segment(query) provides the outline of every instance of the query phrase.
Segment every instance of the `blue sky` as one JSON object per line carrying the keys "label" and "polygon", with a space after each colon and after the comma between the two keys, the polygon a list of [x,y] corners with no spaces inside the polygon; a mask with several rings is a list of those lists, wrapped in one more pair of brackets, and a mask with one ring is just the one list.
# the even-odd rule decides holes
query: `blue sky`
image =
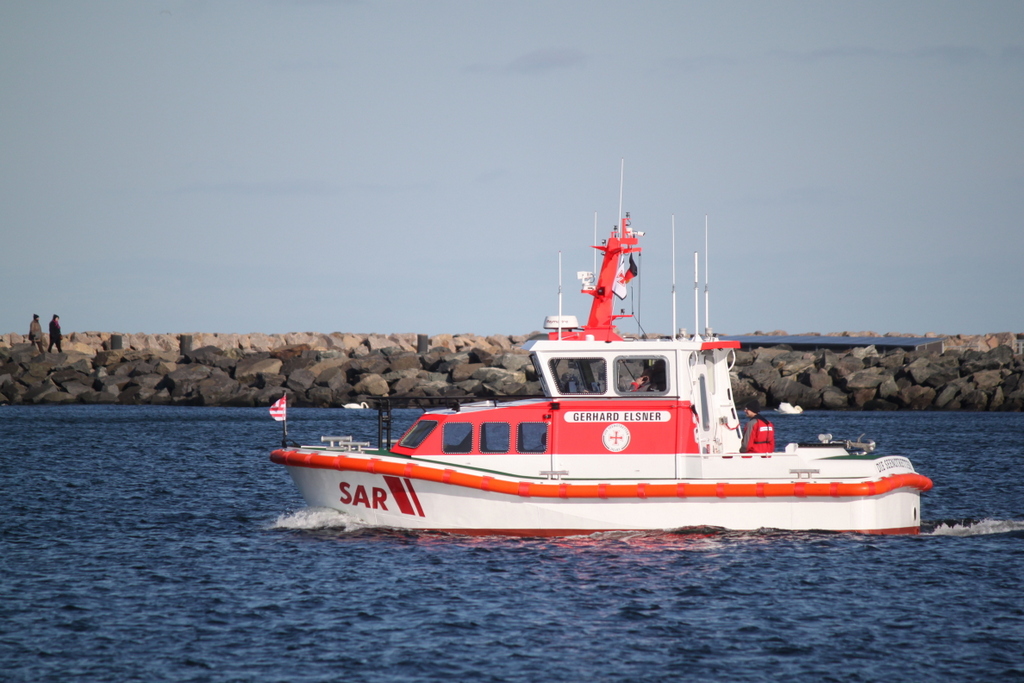
{"label": "blue sky", "polygon": [[536,330],[558,307],[558,252],[563,252],[563,311],[586,318],[589,298],[580,294],[575,271],[591,269],[594,213],[603,237],[618,217],[620,162],[625,159],[623,208],[646,234],[638,284],[622,308],[638,311],[645,331],[671,331],[671,219],[676,218],[678,326],[693,329],[693,251],[703,251],[705,214],[710,226],[710,325],[721,333],[860,331],[957,334],[1024,330],[1019,298],[1024,289],[1024,2],[368,2],[253,0],[245,2],[3,2],[0,14],[0,332],[26,332],[32,313],[60,314],[65,329],[155,333],[319,331],[518,334]]}

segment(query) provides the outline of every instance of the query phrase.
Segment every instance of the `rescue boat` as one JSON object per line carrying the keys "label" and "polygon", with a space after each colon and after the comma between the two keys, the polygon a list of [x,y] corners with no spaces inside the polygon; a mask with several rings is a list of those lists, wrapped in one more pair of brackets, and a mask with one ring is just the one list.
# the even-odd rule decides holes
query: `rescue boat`
{"label": "rescue boat", "polygon": [[625,339],[618,332],[613,306],[643,234],[632,229],[628,214],[597,249],[604,254],[598,276],[584,277],[583,292],[593,297],[588,321],[581,327],[573,316],[553,316],[546,320],[547,337],[525,343],[545,395],[504,402],[486,400],[425,411],[395,443],[383,438],[377,447],[345,437],[324,437],[322,445],[273,450],[271,460],[286,467],[308,505],[337,509],[363,525],[475,535],[561,536],[616,531],[698,528],[850,531],[875,534],[916,534],[921,526],[920,494],[933,486],[904,456],[874,454],[874,443],[841,441],[822,434],[818,443],[791,443],[774,453],[741,453],[742,430],[733,397],[729,374],[739,342],[698,335],[650,339]]}

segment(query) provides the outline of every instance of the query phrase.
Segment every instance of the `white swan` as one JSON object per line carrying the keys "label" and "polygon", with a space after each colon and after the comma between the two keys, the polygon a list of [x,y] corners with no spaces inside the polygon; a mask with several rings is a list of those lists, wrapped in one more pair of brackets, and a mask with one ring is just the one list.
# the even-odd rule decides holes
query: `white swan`
{"label": "white swan", "polygon": [[799,414],[803,412],[803,408],[800,406],[794,406],[787,402],[783,402],[778,405],[777,412],[784,414]]}
{"label": "white swan", "polygon": [[370,406],[365,402],[358,403],[348,403],[341,406],[346,409],[366,409]]}

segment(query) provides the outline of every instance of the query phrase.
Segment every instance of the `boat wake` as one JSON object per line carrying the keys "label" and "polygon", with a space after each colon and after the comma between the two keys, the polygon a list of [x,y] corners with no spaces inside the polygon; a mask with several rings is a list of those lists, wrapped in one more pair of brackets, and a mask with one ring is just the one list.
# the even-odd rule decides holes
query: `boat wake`
{"label": "boat wake", "polygon": [[306,530],[335,529],[346,531],[360,529],[364,526],[359,524],[350,517],[339,511],[322,507],[312,507],[279,516],[275,522],[268,527],[272,529]]}
{"label": "boat wake", "polygon": [[973,536],[997,534],[1024,534],[1024,521],[1018,520],[1004,520],[984,519],[980,520],[964,519],[962,520],[951,520],[936,522],[936,526],[930,532],[926,532],[922,529],[923,533],[936,536]]}

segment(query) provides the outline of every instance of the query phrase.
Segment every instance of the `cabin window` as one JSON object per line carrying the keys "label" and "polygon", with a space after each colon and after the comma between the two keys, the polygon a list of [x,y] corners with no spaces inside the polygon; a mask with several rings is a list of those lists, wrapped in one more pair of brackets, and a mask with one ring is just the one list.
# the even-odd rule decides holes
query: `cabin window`
{"label": "cabin window", "polygon": [[518,424],[517,435],[517,442],[518,451],[522,453],[542,453],[546,451],[547,447],[547,424],[542,422],[526,422]]}
{"label": "cabin window", "polygon": [[481,424],[479,438],[480,444],[479,448],[482,453],[507,453],[510,448],[510,425],[507,423],[495,422],[486,422]]}
{"label": "cabin window", "polygon": [[600,358],[562,358],[550,360],[551,373],[561,394],[604,394],[606,390],[606,377],[605,360]]}
{"label": "cabin window", "polygon": [[668,388],[667,379],[667,362],[665,358],[659,357],[620,357],[615,360],[615,379],[617,392],[624,395],[643,394],[665,394]]}
{"label": "cabin window", "polygon": [[404,447],[412,449],[419,447],[426,438],[433,430],[438,425],[437,421],[431,420],[421,420],[416,423],[412,427],[400,441],[398,445]]}
{"label": "cabin window", "polygon": [[531,358],[535,372],[541,385],[543,395],[550,395],[545,378],[545,374],[543,371],[543,365],[539,358],[535,355],[531,354]]}
{"label": "cabin window", "polygon": [[469,453],[472,449],[472,440],[473,426],[471,423],[459,422],[449,422],[444,425],[443,432],[443,451],[446,453]]}

